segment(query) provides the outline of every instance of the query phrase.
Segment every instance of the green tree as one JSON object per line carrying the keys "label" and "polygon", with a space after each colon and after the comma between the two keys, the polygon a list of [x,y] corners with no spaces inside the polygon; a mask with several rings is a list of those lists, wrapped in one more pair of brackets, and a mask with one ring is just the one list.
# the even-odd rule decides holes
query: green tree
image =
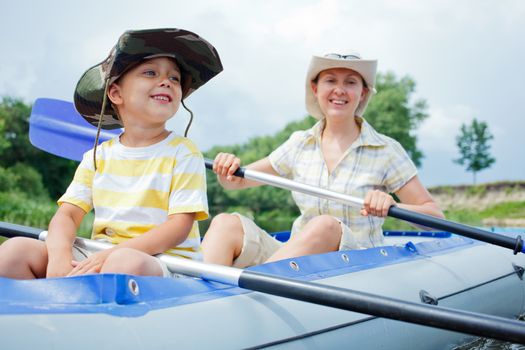
{"label": "green tree", "polygon": [[8,168],[13,166],[18,163],[23,163],[35,169],[41,174],[44,187],[46,188],[51,198],[56,199],[64,192],[72,177],[76,167],[76,162],[60,158],[42,151],[34,147],[29,140],[29,121],[31,106],[20,99],[8,97],[3,97],[0,101],[0,167]]}
{"label": "green tree", "polygon": [[25,161],[33,154],[33,146],[30,145],[28,136],[29,124],[29,118],[31,109],[30,105],[26,104],[22,100],[9,97],[2,97],[0,104],[0,121],[4,126],[2,131],[3,137],[10,145],[2,150],[2,156],[0,159],[1,165],[5,167],[13,165],[20,161]]}
{"label": "green tree", "polygon": [[388,72],[385,74],[378,73],[376,81],[376,88],[378,92],[372,99],[370,104],[365,113],[366,120],[379,132],[391,137],[401,143],[418,168],[424,155],[417,147],[417,137],[414,132],[423,120],[428,119],[427,104],[425,100],[421,99],[412,102],[412,95],[415,91],[416,84],[413,79],[407,76],[398,80],[393,72]]}
{"label": "green tree", "polygon": [[466,170],[473,173],[473,183],[476,184],[476,173],[489,167],[496,161],[490,154],[490,146],[489,142],[494,138],[490,132],[486,122],[479,122],[475,118],[470,125],[462,124],[459,135],[456,138],[456,145],[458,146],[460,157],[454,160],[455,163],[466,166]]}
{"label": "green tree", "polygon": [[0,153],[1,153],[10,146],[10,144],[7,138],[6,139],[5,124],[5,120],[0,119]]}

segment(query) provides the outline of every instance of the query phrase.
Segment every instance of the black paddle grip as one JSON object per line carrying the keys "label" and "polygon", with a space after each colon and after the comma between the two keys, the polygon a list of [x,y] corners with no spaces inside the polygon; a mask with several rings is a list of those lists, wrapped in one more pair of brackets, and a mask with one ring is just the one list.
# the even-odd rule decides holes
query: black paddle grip
{"label": "black paddle grip", "polygon": [[43,230],[41,229],[34,228],[0,221],[0,235],[8,238],[15,237],[24,237],[38,239],[39,235]]}

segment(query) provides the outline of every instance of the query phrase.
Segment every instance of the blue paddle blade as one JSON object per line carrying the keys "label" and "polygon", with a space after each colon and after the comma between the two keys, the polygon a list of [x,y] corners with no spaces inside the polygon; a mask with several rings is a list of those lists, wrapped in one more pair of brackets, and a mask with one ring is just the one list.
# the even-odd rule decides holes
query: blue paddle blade
{"label": "blue paddle blade", "polygon": [[[86,121],[75,109],[73,103],[60,100],[44,98],[39,98],[33,103],[30,119],[30,124],[29,135],[30,141],[35,147],[55,155],[69,159],[80,161],[85,152],[93,148],[96,135],[97,129]],[[99,142],[103,142],[120,134],[123,130],[118,129],[114,130],[101,130]]]}

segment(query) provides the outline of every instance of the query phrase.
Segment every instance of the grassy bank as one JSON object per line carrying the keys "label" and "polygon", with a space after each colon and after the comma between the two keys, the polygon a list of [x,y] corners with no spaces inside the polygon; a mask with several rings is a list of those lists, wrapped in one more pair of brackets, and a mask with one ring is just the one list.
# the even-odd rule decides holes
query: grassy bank
{"label": "grassy bank", "polygon": [[[449,220],[473,226],[485,226],[490,227],[494,226],[509,227],[525,227],[525,201],[520,201],[516,202],[507,202],[495,204],[484,209],[480,209],[459,207],[451,207],[444,210],[445,215],[447,220]],[[391,218],[387,218],[384,225],[384,230],[412,230],[413,226],[405,222]]]}

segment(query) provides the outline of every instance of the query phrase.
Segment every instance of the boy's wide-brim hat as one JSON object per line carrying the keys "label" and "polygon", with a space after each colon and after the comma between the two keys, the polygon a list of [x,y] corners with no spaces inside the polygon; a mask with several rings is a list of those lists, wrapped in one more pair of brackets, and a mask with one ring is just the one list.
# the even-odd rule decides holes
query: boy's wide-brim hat
{"label": "boy's wide-brim hat", "polygon": [[[135,30],[127,31],[122,35],[105,60],[87,70],[82,76],[77,84],[74,95],[74,101],[77,111],[91,124],[97,126],[100,117],[104,95],[106,91],[106,82],[112,83],[128,70],[146,59],[156,57],[171,57],[175,59],[181,71],[182,79],[182,99],[186,98],[193,92],[223,70],[219,56],[215,48],[208,42],[196,34],[186,30],[173,28],[169,29],[159,29]],[[102,129],[115,129],[123,126],[111,104],[107,102],[101,125]]]}
{"label": "boy's wide-brim hat", "polygon": [[359,104],[355,112],[357,116],[362,117],[372,95],[376,92],[375,88],[375,80],[377,65],[377,60],[363,59],[358,53],[344,54],[331,53],[323,56],[319,56],[313,55],[307,73],[305,91],[305,98],[306,108],[309,114],[317,119],[325,118],[311,87],[311,82],[316,79],[321,72],[328,69],[337,68],[343,68],[350,69],[360,74],[366,84],[368,91],[365,97]]}

